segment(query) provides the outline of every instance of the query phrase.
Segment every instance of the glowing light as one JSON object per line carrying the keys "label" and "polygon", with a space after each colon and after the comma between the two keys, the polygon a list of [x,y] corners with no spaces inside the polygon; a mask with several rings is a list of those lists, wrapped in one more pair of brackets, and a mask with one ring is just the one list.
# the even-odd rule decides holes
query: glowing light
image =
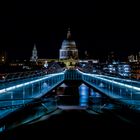
{"label": "glowing light", "polygon": [[0,90],[0,94],[1,93],[5,92],[5,89],[1,89],[3,90]]}
{"label": "glowing light", "polygon": [[82,84],[79,88],[80,97],[81,95],[85,96],[88,95],[88,87],[84,84]]}
{"label": "glowing light", "polygon": [[80,106],[87,106],[88,100],[88,92],[89,88],[84,84],[80,84],[82,85],[79,87],[79,92],[80,96],[79,100]]}
{"label": "glowing light", "polygon": [[4,93],[8,91],[22,87],[35,83],[39,82],[43,80],[45,80],[49,78],[50,78],[60,75],[64,75],[64,74],[66,70],[64,72],[58,73],[47,75],[42,78],[41,78],[34,80],[33,80],[29,82],[24,82],[26,83],[16,85],[2,89],[1,88],[0,93]]}
{"label": "glowing light", "polygon": [[[140,88],[135,86],[129,85],[125,83],[121,83],[121,82],[122,81],[118,82],[108,79],[102,77],[104,76],[101,77],[100,75],[92,74],[87,74],[82,72],[78,70],[78,72],[82,73],[81,74],[90,76],[95,78],[98,79],[111,83],[124,87],[132,89],[131,88],[134,90],[134,89],[140,91]],[[106,76],[107,78],[109,77],[107,76]],[[122,80],[121,77],[120,79]],[[114,79],[116,79],[115,77]],[[125,79],[124,81],[126,81]],[[130,81],[131,81],[131,80],[130,79]]]}

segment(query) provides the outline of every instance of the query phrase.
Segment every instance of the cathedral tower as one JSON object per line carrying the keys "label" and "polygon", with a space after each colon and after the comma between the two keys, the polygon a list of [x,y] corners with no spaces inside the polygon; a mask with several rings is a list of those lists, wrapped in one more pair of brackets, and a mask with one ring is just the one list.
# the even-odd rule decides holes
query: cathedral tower
{"label": "cathedral tower", "polygon": [[37,49],[35,43],[32,51],[32,56],[30,60],[30,61],[35,62],[36,62],[38,58],[37,53]]}

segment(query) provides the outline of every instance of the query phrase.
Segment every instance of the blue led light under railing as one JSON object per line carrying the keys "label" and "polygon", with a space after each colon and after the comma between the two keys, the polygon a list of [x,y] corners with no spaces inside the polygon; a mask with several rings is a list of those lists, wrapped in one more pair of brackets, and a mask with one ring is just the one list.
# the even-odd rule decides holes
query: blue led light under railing
{"label": "blue led light under railing", "polygon": [[100,77],[104,77],[116,80],[120,80],[123,81],[121,80],[128,82],[134,82],[140,84],[140,82],[133,80],[128,79],[124,79],[116,77],[114,77],[103,75],[99,74],[101,75],[97,74],[92,74],[84,73],[78,70],[78,72],[80,72],[82,74],[90,76],[92,75]]}
{"label": "blue led light under railing", "polygon": [[8,91],[13,90],[18,88],[23,87],[27,85],[28,85],[39,82],[40,81],[45,80],[52,77],[60,75],[64,75],[64,74],[66,70],[64,72],[52,74],[47,75],[42,78],[30,81],[31,82],[28,82],[20,84],[6,88],[0,90],[0,93],[4,93]]}
{"label": "blue led light under railing", "polygon": [[114,84],[124,87],[137,90],[140,91],[140,88],[135,86],[129,85],[124,83],[118,82],[104,78],[102,78],[102,77],[98,75],[98,76],[95,74],[90,74],[84,73],[78,70],[78,72],[79,72],[83,75],[85,75],[93,77],[97,79],[101,79],[100,80]]}
{"label": "blue led light under railing", "polygon": [[135,80],[128,79],[124,79],[116,77],[107,76],[103,75],[93,74],[100,77],[103,77],[115,80],[121,80],[120,83],[121,81],[126,82],[132,82],[138,84],[140,84],[140,82],[139,82]]}

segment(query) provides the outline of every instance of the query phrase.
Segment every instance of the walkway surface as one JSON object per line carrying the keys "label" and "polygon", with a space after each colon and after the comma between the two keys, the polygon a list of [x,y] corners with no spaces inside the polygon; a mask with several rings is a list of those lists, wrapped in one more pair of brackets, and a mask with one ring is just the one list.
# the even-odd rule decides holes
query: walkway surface
{"label": "walkway surface", "polygon": [[38,137],[42,138],[53,137],[57,136],[58,139],[64,137],[64,133],[67,134],[67,137],[70,137],[75,134],[80,136],[85,135],[83,134],[88,132],[88,136],[94,135],[92,136],[97,136],[101,137],[102,133],[106,132],[106,137],[107,135],[109,136],[111,131],[116,134],[118,135],[123,132],[123,134],[125,134],[124,130],[128,131],[128,135],[130,130],[132,135],[132,129],[133,131],[136,127],[132,124],[112,114],[113,115],[108,114],[108,112],[107,112],[103,114],[99,114],[95,112],[83,110],[75,110],[77,109],[71,110],[64,110],[58,109],[51,115],[46,115],[40,118],[39,119],[29,123],[29,124],[18,127],[12,130],[8,131],[2,135],[1,140],[18,140],[22,137],[23,139],[27,139],[31,138],[32,139]]}

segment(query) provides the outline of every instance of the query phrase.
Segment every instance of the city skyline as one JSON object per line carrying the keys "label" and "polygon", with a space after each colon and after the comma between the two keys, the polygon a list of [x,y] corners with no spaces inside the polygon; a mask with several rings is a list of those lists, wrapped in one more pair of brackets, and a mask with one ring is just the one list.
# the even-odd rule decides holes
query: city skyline
{"label": "city skyline", "polygon": [[[127,37],[126,33],[120,34],[122,33],[107,33],[109,32],[99,33],[94,32],[87,35],[85,32],[79,31],[73,28],[71,28],[72,32],[72,36],[76,43],[81,58],[84,58],[84,54],[86,50],[89,54],[89,58],[96,58],[98,59],[106,57],[112,51],[116,53],[120,58],[125,57],[132,54],[136,54],[140,51],[139,47],[140,45],[140,41],[138,40],[132,40],[136,34],[133,34],[133,37],[129,36],[132,33],[127,33]],[[9,57],[13,59],[21,58],[22,59],[28,59],[31,57],[32,51],[34,44],[36,44],[39,57],[40,58],[59,58],[59,50],[61,47],[63,41],[66,37],[67,29],[68,25],[64,30],[64,26],[61,31],[54,31],[47,33],[46,34],[41,32],[37,34],[43,33],[40,35],[36,37],[34,37],[26,32],[22,34],[22,32],[19,33],[19,36],[16,36],[16,38],[13,42],[7,41],[8,42],[2,44],[1,46],[1,50],[3,50],[7,52]],[[6,37],[5,39],[11,39]],[[123,36],[125,36],[124,40],[122,35]],[[92,34],[93,36],[90,35]],[[120,36],[118,37],[115,36]],[[91,38],[93,37],[94,39]]]}
{"label": "city skyline", "polygon": [[[133,23],[129,22],[125,14],[125,18],[121,18],[124,13],[120,8],[120,13],[118,12],[116,17],[116,7],[105,10],[107,7],[100,5],[104,12],[99,11],[96,5],[96,0],[92,3],[86,3],[80,2],[80,4],[72,1],[69,4],[65,3],[57,2],[53,3],[37,2],[28,2],[30,3],[22,2],[18,2],[15,8],[15,11],[7,5],[4,8],[4,10],[0,16],[1,20],[0,27],[0,36],[1,34],[0,43],[1,41],[0,48],[3,50],[7,51],[10,58],[22,58],[27,59],[31,58],[32,50],[35,43],[37,47],[39,58],[59,58],[59,50],[61,46],[62,42],[66,37],[67,30],[70,26],[72,35],[76,43],[80,55],[83,56],[85,51],[89,52],[91,57],[96,58],[102,58],[112,51],[116,53],[121,57],[125,57],[128,55],[134,54],[140,51],[140,35],[138,31],[134,29],[137,25],[134,19]],[[109,12],[110,9],[113,12]],[[131,17],[129,14],[129,20]]]}

